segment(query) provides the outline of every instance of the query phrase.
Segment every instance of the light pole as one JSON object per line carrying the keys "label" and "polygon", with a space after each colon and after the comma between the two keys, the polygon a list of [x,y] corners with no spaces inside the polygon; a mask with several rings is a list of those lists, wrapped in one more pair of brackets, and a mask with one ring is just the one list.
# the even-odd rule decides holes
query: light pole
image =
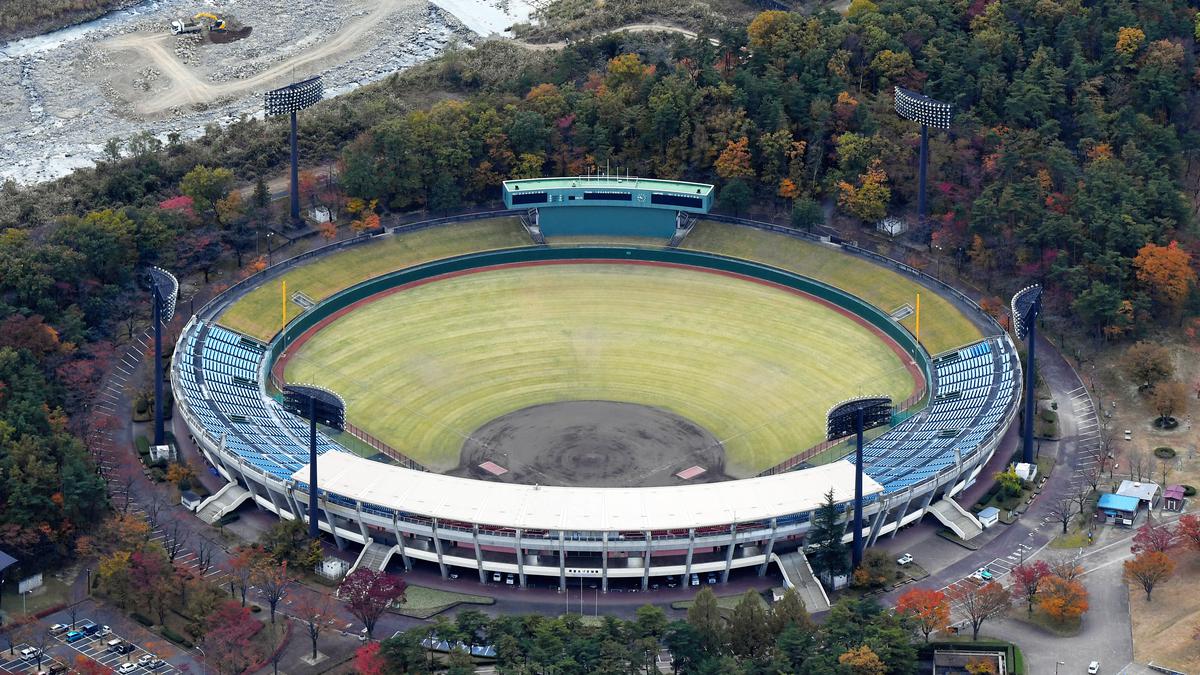
{"label": "light pole", "polygon": [[85,568],[87,579],[87,585],[86,594],[90,597],[91,585],[91,572],[90,567]]}
{"label": "light pole", "polygon": [[154,373],[155,383],[155,406],[154,445],[162,445],[165,441],[163,413],[163,382],[164,378],[162,360],[162,325],[170,322],[175,311],[179,285],[174,275],[158,267],[151,267],[147,272],[152,293],[155,355]]}
{"label": "light pole", "polygon": [[274,232],[269,231],[266,236],[267,240],[268,256],[268,266],[270,266],[274,263],[272,262],[273,256],[272,239],[274,235]]}
{"label": "light pole", "polygon": [[[928,152],[928,130],[931,126],[937,129],[948,129],[951,123],[952,105],[899,86],[894,86],[894,107],[899,116],[921,124],[921,138],[919,156],[919,173],[918,216],[919,224],[923,231],[926,224],[927,214],[927,174]],[[930,232],[929,243],[932,247],[932,232]]]}
{"label": "light pole", "polygon": [[1056,664],[1055,671],[1055,675],[1058,675],[1059,671],[1059,666],[1066,665],[1065,662],[1059,661],[1057,661]]}
{"label": "light pole", "polygon": [[[313,385],[284,385],[284,407],[290,412],[309,421],[309,483],[308,487],[309,501],[309,538],[315,540],[319,537],[318,519],[317,515],[318,493],[316,426],[318,422],[340,431],[345,429],[345,404],[343,399],[332,391]],[[329,525],[332,531],[333,523]]]}
{"label": "light pole", "polygon": [[290,114],[290,218],[292,226],[298,226],[300,222],[298,178],[297,121],[297,112],[316,104],[323,97],[323,82],[320,75],[267,92],[264,98],[266,114],[270,116],[285,114]]}
{"label": "light pole", "polygon": [[1034,285],[1021,290],[1012,297],[1011,304],[1012,315],[1017,339],[1027,339],[1027,355],[1025,393],[1025,423],[1023,439],[1023,463],[1034,463],[1033,431],[1035,407],[1035,397],[1034,393],[1036,365],[1035,358],[1036,328],[1036,320],[1041,310],[1042,286]]}
{"label": "light pole", "polygon": [[886,424],[890,421],[892,413],[891,398],[884,396],[855,398],[841,403],[830,409],[827,416],[827,440],[840,439],[853,433],[856,437],[855,472],[855,495],[854,500],[852,552],[851,561],[854,570],[862,563],[863,553],[862,529],[863,525],[862,501],[863,497],[863,434],[865,430]]}

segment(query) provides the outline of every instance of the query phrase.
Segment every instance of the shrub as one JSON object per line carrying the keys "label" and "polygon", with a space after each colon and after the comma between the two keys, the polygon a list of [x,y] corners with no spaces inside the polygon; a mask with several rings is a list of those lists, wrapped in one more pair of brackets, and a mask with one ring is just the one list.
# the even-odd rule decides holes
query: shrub
{"label": "shrub", "polygon": [[1047,409],[1041,411],[1040,415],[1043,420],[1047,423],[1056,423],[1057,419],[1057,413],[1052,410]]}
{"label": "shrub", "polygon": [[166,477],[165,472],[156,467],[150,470],[150,477],[153,481],[157,483],[165,481]]}
{"label": "shrub", "polygon": [[1155,456],[1160,459],[1170,459],[1175,458],[1177,453],[1173,448],[1165,446],[1155,447],[1153,452]]}
{"label": "shrub", "polygon": [[1184,496],[1188,497],[1196,496],[1197,490],[1193,485],[1183,485],[1184,491]]}
{"label": "shrub", "polygon": [[251,605],[250,609],[252,613],[259,613],[262,611],[262,607],[257,605]]}
{"label": "shrub", "polygon": [[193,643],[173,630],[168,627],[163,627],[162,631],[162,635],[169,640],[179,645],[189,649],[193,647]]}
{"label": "shrub", "polygon": [[240,518],[240,515],[236,513],[230,513],[221,517],[216,523],[221,526],[227,525],[236,521]]}
{"label": "shrub", "polygon": [[135,444],[138,454],[143,457],[149,456],[149,440],[144,436],[138,435],[135,440]]}
{"label": "shrub", "polygon": [[153,621],[147,617],[137,612],[131,613],[131,617],[136,621],[144,626],[149,627],[153,625]]}

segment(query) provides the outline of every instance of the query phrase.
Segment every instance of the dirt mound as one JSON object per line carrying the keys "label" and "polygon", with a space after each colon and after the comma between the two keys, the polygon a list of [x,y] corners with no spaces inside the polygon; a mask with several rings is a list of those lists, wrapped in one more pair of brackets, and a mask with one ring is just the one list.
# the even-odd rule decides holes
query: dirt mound
{"label": "dirt mound", "polygon": [[[688,482],[712,482],[730,479],[724,472],[724,450],[719,441],[707,431],[684,418],[663,409],[634,404],[605,401],[573,401],[528,407],[492,420],[476,431],[464,444],[460,464],[451,475],[513,483],[565,486],[628,487],[676,485]],[[682,481],[673,474],[693,466],[703,467],[706,472],[689,481]],[[498,477],[478,466],[488,460],[509,470]]]}

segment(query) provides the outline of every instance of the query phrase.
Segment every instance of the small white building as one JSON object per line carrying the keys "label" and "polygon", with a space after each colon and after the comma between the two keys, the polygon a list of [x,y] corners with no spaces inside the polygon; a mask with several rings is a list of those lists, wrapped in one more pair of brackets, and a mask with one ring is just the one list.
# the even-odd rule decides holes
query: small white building
{"label": "small white building", "polygon": [[1038,468],[1036,464],[1026,463],[1016,463],[1014,469],[1015,473],[1020,479],[1027,482],[1031,482],[1035,480],[1038,473]]}
{"label": "small white building", "polygon": [[907,231],[908,227],[907,223],[903,220],[895,217],[889,216],[877,222],[876,227],[877,231],[888,235],[894,237]]}
{"label": "small white building", "polygon": [[1140,503],[1148,509],[1152,508],[1157,503],[1160,489],[1158,484],[1151,482],[1138,482],[1127,480],[1123,480],[1114,494],[1138,499]]}
{"label": "small white building", "polygon": [[995,507],[987,507],[978,512],[976,516],[980,523],[985,529],[996,525],[999,521],[1000,510]]}
{"label": "small white building", "polygon": [[150,457],[152,462],[162,461],[169,462],[176,461],[176,456],[174,446],[170,445],[154,445],[150,447]]}
{"label": "small white building", "polygon": [[180,497],[182,506],[189,511],[194,512],[198,509],[203,500],[198,494],[189,490],[181,491]]}
{"label": "small white building", "polygon": [[312,208],[309,213],[312,220],[318,223],[324,223],[334,221],[336,220],[336,216],[332,213],[328,207],[322,206]]}

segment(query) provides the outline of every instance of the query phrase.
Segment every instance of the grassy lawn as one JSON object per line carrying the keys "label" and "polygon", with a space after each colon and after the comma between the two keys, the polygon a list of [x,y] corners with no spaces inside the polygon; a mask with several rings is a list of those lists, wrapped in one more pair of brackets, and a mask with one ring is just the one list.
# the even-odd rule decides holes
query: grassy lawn
{"label": "grassy lawn", "polygon": [[[438,227],[390,237],[322,258],[288,271],[282,278],[287,284],[289,318],[298,315],[303,309],[289,298],[300,291],[317,302],[342,289],[385,273],[429,261],[470,252],[530,245],[529,239],[517,218],[497,218]],[[277,279],[250,292],[219,317],[222,325],[263,340],[269,340],[281,327],[281,281]]]}
{"label": "grassy lawn", "polygon": [[475,595],[447,591],[426,587],[409,585],[406,590],[406,600],[398,611],[401,615],[422,619],[426,619],[457,605],[462,604],[491,605],[495,602],[494,597]]}
{"label": "grassy lawn", "polygon": [[1196,626],[1200,623],[1200,603],[1196,602],[1194,591],[1200,579],[1200,555],[1190,551],[1176,551],[1171,554],[1177,564],[1175,575],[1167,582],[1155,587],[1151,601],[1147,602],[1145,593],[1137,586],[1130,587],[1129,608],[1133,626],[1134,658],[1143,663],[1150,661],[1186,672],[1200,672],[1200,650],[1196,650],[1196,640],[1192,637]]}
{"label": "grassy lawn", "polygon": [[[743,594],[736,594],[734,595],[717,596],[717,605],[724,615],[733,610],[742,599]],[[684,600],[671,602],[671,608],[679,610],[687,610],[694,604],[694,600]],[[759,598],[764,606],[766,606],[766,601]]]}
{"label": "grassy lawn", "polygon": [[1048,633],[1061,637],[1071,637],[1077,635],[1081,631],[1082,621],[1078,618],[1059,622],[1044,612],[1035,604],[1033,612],[1029,613],[1026,605],[1018,601],[1011,612],[1007,616],[1007,618],[1036,627]]}
{"label": "grassy lawn", "polygon": [[[585,264],[491,270],[435,282],[384,297],[332,323],[293,353],[286,367],[286,379],[328,386],[345,396],[350,420],[422,463],[440,471],[456,466],[464,439],[489,420],[528,406],[567,400],[607,400],[658,406],[692,420],[723,441],[728,474],[750,476],[822,440],[828,407],[854,395],[881,392],[903,401],[913,390],[913,380],[896,354],[872,332],[830,308],[776,287],[694,270],[651,266]],[[832,363],[854,363],[853,370],[828,367]]]}
{"label": "grassy lawn", "polygon": [[[901,274],[833,250],[828,247],[795,238],[751,228],[701,221],[683,242],[682,247],[758,261],[814,278],[858,296],[887,312],[891,312],[905,304],[914,305],[916,294],[921,291],[921,341],[930,353],[936,354],[982,338],[978,329],[949,302]],[[910,330],[915,330],[915,317],[911,316],[901,322]]]}

